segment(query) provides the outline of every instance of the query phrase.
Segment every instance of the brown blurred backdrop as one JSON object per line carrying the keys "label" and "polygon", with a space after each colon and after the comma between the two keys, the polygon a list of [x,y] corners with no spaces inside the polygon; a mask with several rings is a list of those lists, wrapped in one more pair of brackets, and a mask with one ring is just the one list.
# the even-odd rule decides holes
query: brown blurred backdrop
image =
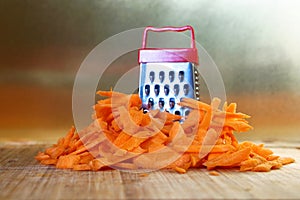
{"label": "brown blurred backdrop", "polygon": [[[216,1],[202,0],[188,0],[184,1],[166,0],[146,0],[142,1],[126,0],[89,0],[85,1],[77,0],[32,0],[28,1],[16,0],[1,0],[0,5],[0,89],[1,93],[0,108],[0,140],[27,141],[35,140],[42,141],[51,141],[63,136],[73,123],[72,112],[72,88],[76,73],[84,59],[95,46],[109,37],[126,30],[150,25],[159,27],[168,25],[179,26],[189,24],[194,27],[197,41],[206,49],[219,68],[225,84],[228,102],[238,102],[238,110],[252,116],[250,123],[254,126],[255,130],[237,136],[242,140],[248,139],[253,140],[287,140],[299,142],[300,114],[300,93],[299,89],[300,79],[300,15],[298,11],[300,2],[296,0],[277,1],[265,0],[260,1],[246,0],[220,0]],[[102,89],[109,89],[116,82],[118,78],[137,62],[137,56],[134,52],[128,56],[122,57],[108,69],[99,84]],[[205,101],[208,94],[202,94]]]}

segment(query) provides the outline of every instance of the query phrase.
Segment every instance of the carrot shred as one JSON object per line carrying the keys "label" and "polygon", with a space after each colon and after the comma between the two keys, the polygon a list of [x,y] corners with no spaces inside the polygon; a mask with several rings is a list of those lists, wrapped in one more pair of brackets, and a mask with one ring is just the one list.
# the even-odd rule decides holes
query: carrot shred
{"label": "carrot shred", "polygon": [[36,160],[40,161],[45,160],[50,158],[51,157],[43,152],[39,152],[35,157]]}
{"label": "carrot shred", "polygon": [[231,153],[233,152],[227,152],[215,158],[204,163],[204,164],[208,169],[212,169],[218,166],[227,167],[231,166],[234,167],[240,165],[241,162],[248,159],[248,158],[250,154],[251,150],[250,148],[246,148],[241,150]]}
{"label": "carrot shred", "polygon": [[69,168],[73,168],[74,165],[78,164],[80,160],[80,156],[76,155],[67,155],[63,156],[60,156],[56,164],[56,167],[59,168],[64,168],[68,169]]}
{"label": "carrot shred", "polygon": [[82,164],[87,164],[92,160],[94,159],[94,156],[91,154],[87,152],[85,152],[89,154],[85,155],[84,156],[80,155],[80,159],[79,163]]}
{"label": "carrot shred", "polygon": [[115,138],[114,143],[116,146],[120,146],[131,137],[130,135],[123,131],[121,131],[118,135],[116,139]]}
{"label": "carrot shred", "polygon": [[214,171],[210,171],[209,174],[210,175],[215,176],[219,176],[221,174],[219,172],[212,170]]}
{"label": "carrot shred", "polygon": [[145,114],[141,108],[142,102],[138,94],[128,95],[110,90],[111,91],[99,91],[96,93],[107,98],[98,101],[94,106],[93,121],[89,126],[77,133],[73,125],[64,137],[58,139],[57,143],[36,154],[35,159],[45,165],[54,165],[58,168],[78,170],[91,170],[96,171],[115,167],[125,169],[134,169],[144,168],[155,169],[161,163],[165,163],[165,168],[174,170],[180,173],[186,173],[189,168],[207,167],[210,175],[218,176],[220,174],[212,169],[219,168],[230,168],[239,167],[240,171],[267,172],[274,169],[278,169],[287,164],[295,162],[293,158],[287,158],[274,155],[272,150],[265,148],[263,144],[258,145],[248,141],[239,143],[234,134],[236,132],[246,132],[254,128],[246,120],[251,116],[237,111],[237,104],[233,103],[220,105],[221,99],[215,98],[209,104],[193,99],[183,98],[179,105],[190,109],[189,115],[184,117],[157,110],[151,110]]}
{"label": "carrot shred", "polygon": [[93,171],[95,171],[99,170],[104,167],[106,166],[98,159],[94,159],[90,161],[89,165]]}
{"label": "carrot shred", "polygon": [[77,164],[73,166],[73,170],[82,171],[88,171],[92,169],[90,165],[88,164]]}
{"label": "carrot shred", "polygon": [[176,171],[180,173],[186,173],[186,170],[177,166],[173,169]]}
{"label": "carrot shred", "polygon": [[64,152],[65,148],[62,146],[57,146],[55,147],[51,147],[46,150],[45,153],[50,156],[50,157],[55,159],[62,155]]}
{"label": "carrot shred", "polygon": [[45,159],[40,161],[41,164],[48,165],[55,165],[57,163],[57,159],[49,158],[50,159]]}
{"label": "carrot shred", "polygon": [[292,163],[296,162],[295,161],[293,158],[283,157],[281,158],[279,158],[278,161],[284,165]]}

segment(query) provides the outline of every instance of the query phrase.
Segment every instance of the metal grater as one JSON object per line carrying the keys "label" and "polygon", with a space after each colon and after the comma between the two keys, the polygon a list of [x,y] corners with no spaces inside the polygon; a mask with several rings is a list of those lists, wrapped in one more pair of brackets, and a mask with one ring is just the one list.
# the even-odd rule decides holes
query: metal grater
{"label": "metal grater", "polygon": [[[187,116],[189,113],[189,109],[181,107],[177,104],[184,97],[200,100],[199,83],[199,74],[196,68],[198,64],[198,55],[195,43],[194,31],[191,26],[175,27],[169,27],[155,28],[150,26],[145,28],[143,38],[143,42],[142,47],[139,51],[140,77],[139,82],[139,96],[142,98],[143,108],[147,110],[158,109],[182,116]],[[147,48],[146,45],[148,31],[159,32],[171,31],[176,32],[191,31],[191,48]]]}

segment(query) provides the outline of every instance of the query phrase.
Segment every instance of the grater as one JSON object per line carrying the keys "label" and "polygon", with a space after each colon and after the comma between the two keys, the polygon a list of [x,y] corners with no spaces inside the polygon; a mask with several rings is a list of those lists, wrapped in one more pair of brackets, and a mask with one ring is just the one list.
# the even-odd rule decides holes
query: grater
{"label": "grater", "polygon": [[[184,97],[200,100],[199,85],[199,74],[196,68],[198,64],[198,54],[195,43],[194,29],[188,25],[181,27],[174,27],[170,26],[158,28],[149,26],[144,29],[142,48],[138,51],[138,59],[140,67],[139,88],[139,95],[142,100],[143,110],[150,110],[157,109],[164,111],[183,116],[187,116],[190,109],[181,107],[177,103]],[[147,48],[147,34],[150,30],[157,33],[166,31],[177,32],[190,31],[191,35],[191,48]]]}

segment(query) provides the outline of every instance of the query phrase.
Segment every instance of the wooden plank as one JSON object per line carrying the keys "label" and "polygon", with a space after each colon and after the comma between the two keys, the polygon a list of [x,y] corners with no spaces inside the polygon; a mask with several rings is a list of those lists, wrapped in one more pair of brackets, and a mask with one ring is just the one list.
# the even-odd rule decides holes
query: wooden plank
{"label": "wooden plank", "polygon": [[[266,173],[240,172],[236,169],[227,169],[217,170],[221,176],[211,176],[206,169],[196,169],[190,170],[185,174],[179,174],[175,172],[166,170],[161,170],[152,172],[147,175],[129,172],[121,172],[116,170],[98,171],[100,172],[62,170],[49,166],[40,165],[34,158],[37,152],[45,149],[47,145],[35,144],[37,145],[0,145],[0,199],[136,199],[140,198],[147,199],[218,199],[222,198],[233,199],[299,199],[300,195],[298,191],[300,187],[300,168],[298,162],[285,166],[281,170],[276,170]],[[273,150],[277,155],[294,157],[296,161],[300,160],[300,150],[296,148],[278,148],[274,147]]]}
{"label": "wooden plank", "polygon": [[0,158],[0,168],[1,172],[0,177],[1,182],[0,187],[1,194],[0,198],[11,199],[90,199],[94,199],[100,197],[104,197],[110,199],[121,199],[125,197],[123,191],[124,191],[122,182],[120,172],[116,170],[103,171],[99,172],[85,171],[60,170],[50,166],[39,165],[37,161],[34,158],[37,152],[44,149],[45,145],[23,146],[18,145],[14,147],[1,148]]}

